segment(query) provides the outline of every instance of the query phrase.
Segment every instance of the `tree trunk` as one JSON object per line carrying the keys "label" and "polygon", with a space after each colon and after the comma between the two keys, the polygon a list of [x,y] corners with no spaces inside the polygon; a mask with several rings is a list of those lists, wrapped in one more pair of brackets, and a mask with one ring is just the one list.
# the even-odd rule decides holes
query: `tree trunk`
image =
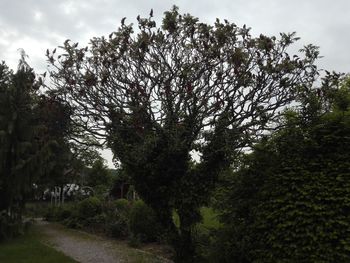
{"label": "tree trunk", "polygon": [[176,253],[175,262],[180,263],[190,263],[195,262],[195,246],[192,233],[193,225],[185,216],[179,215],[180,219],[180,229],[178,238],[175,245],[175,251]]}

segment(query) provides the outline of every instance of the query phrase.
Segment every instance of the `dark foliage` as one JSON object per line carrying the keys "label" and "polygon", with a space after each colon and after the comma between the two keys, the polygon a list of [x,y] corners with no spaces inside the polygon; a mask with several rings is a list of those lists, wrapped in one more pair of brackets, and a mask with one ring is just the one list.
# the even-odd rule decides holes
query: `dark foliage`
{"label": "dark foliage", "polygon": [[129,225],[130,231],[132,235],[139,238],[143,242],[152,242],[156,241],[159,236],[160,232],[160,228],[155,214],[153,210],[142,201],[136,201],[133,205],[130,212]]}
{"label": "dark foliage", "polygon": [[227,227],[218,240],[214,254],[223,262],[233,261],[238,262],[349,262],[350,258],[349,220],[350,216],[350,137],[350,88],[348,80],[336,89],[332,89],[331,96],[320,98],[311,95],[300,112],[291,111],[286,114],[285,127],[271,138],[259,144],[252,154],[248,155],[240,170],[231,175],[224,190],[223,198],[219,203],[222,210],[222,218]]}
{"label": "dark foliage", "polygon": [[36,108],[38,104],[38,90],[40,83],[36,81],[35,74],[25,61],[25,54],[23,53],[16,73],[14,73],[3,63],[0,64],[0,210],[3,219],[13,225],[21,224],[22,213],[27,196],[30,194],[32,185],[35,180],[42,175],[45,168],[45,162],[47,159],[47,146],[46,142],[42,140],[41,135],[43,131],[43,127],[37,123],[37,119]]}
{"label": "dark foliage", "polygon": [[[165,13],[161,27],[157,27],[153,18],[138,18],[138,33],[134,33],[133,25],[127,25],[124,18],[121,26],[107,38],[93,38],[89,47],[78,48],[78,43],[65,42],[60,53],[48,52],[52,81],[57,89],[53,92],[70,104],[74,111],[73,120],[80,129],[106,141],[131,178],[137,192],[146,203],[152,207],[177,251],[177,261],[182,262],[192,261],[195,249],[192,240],[193,226],[200,221],[199,207],[206,204],[220,171],[231,164],[236,152],[249,144],[266,129],[271,128],[271,123],[276,117],[280,108],[294,99],[298,91],[310,88],[317,72],[314,63],[318,56],[317,48],[311,45],[304,48],[301,57],[288,55],[286,51],[297,39],[294,34],[281,34],[281,38],[262,36],[255,38],[250,35],[250,29],[245,26],[241,28],[232,23],[217,19],[214,25],[205,24],[189,14],[181,15],[176,7]],[[171,218],[174,208],[180,217],[180,227],[176,229]],[[191,163],[191,154],[197,150],[201,156],[201,162],[196,164]]]}

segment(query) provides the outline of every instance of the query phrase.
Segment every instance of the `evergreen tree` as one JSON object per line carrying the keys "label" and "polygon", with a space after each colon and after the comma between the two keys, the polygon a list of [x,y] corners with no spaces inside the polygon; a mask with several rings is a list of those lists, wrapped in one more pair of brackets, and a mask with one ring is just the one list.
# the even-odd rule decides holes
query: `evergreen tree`
{"label": "evergreen tree", "polygon": [[0,210],[6,210],[15,219],[21,220],[21,210],[24,204],[26,194],[30,191],[35,178],[38,174],[37,170],[40,158],[42,160],[42,146],[39,135],[41,131],[41,127],[34,122],[36,118],[34,111],[36,104],[38,84],[35,80],[35,75],[33,70],[26,64],[23,53],[18,69],[14,74],[3,62],[0,66],[0,139],[1,143],[0,152]]}

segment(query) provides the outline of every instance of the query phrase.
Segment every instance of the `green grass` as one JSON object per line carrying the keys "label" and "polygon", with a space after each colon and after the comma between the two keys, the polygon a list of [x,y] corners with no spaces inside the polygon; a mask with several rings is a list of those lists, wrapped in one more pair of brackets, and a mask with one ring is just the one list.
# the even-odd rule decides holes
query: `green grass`
{"label": "green grass", "polygon": [[143,252],[136,250],[128,250],[128,252],[124,254],[123,260],[127,260],[123,262],[137,263],[162,263],[171,262],[165,259],[159,258],[158,258],[153,254],[151,254]]}
{"label": "green grass", "polygon": [[0,262],[3,263],[68,263],[72,263],[77,261],[70,258],[50,247],[40,242],[40,235],[36,229],[34,225],[25,235],[17,238],[0,244]]}
{"label": "green grass", "polygon": [[201,212],[203,219],[201,225],[207,228],[216,229],[220,228],[222,225],[219,221],[216,213],[212,208],[208,207],[203,207],[201,208]]}
{"label": "green grass", "polygon": [[[209,229],[217,229],[221,227],[222,225],[219,221],[217,217],[217,215],[213,209],[209,207],[203,207],[200,209],[202,216],[203,220],[202,221],[199,225],[199,227],[203,227]],[[175,211],[173,214],[173,218],[174,222],[177,227],[179,226],[179,217],[177,213]]]}

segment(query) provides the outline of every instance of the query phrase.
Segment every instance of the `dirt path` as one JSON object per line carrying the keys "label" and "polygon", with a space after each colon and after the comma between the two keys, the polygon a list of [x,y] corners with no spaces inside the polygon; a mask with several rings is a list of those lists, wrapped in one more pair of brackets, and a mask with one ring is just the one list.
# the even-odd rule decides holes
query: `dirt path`
{"label": "dirt path", "polygon": [[131,263],[167,263],[171,262],[167,260],[146,252],[128,247],[125,243],[112,240],[106,239],[79,231],[71,230],[59,225],[38,220],[37,225],[39,229],[43,234],[44,238],[44,242],[67,255],[79,262],[84,263],[124,263],[122,262]]}

